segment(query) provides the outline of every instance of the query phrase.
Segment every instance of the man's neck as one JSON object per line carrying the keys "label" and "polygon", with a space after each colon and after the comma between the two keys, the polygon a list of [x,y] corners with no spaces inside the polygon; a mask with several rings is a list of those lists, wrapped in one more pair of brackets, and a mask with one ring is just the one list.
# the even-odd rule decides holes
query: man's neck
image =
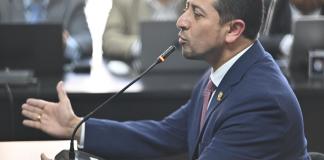
{"label": "man's neck", "polygon": [[224,48],[222,52],[218,58],[213,60],[215,61],[213,62],[217,62],[212,64],[213,69],[216,70],[221,66],[231,59],[232,58],[248,47],[256,41],[253,41],[245,38],[241,38],[235,42],[231,44],[227,44]]}

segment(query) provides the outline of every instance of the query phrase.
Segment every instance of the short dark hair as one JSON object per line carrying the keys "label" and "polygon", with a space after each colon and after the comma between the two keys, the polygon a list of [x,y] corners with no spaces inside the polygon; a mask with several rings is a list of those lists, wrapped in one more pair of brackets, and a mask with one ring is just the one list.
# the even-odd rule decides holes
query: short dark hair
{"label": "short dark hair", "polygon": [[240,19],[244,21],[246,25],[245,31],[243,32],[243,36],[244,36],[249,39],[253,40],[257,38],[262,23],[263,17],[263,0],[214,0],[214,7],[219,14],[220,16],[220,23],[223,24],[232,20],[236,19]]}

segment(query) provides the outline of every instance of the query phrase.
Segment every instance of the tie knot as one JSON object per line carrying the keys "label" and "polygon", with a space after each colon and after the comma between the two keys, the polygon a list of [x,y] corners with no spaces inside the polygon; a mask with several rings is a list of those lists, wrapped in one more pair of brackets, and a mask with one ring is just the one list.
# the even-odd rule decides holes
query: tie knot
{"label": "tie knot", "polygon": [[206,91],[209,92],[213,92],[216,88],[216,87],[210,78],[206,86]]}

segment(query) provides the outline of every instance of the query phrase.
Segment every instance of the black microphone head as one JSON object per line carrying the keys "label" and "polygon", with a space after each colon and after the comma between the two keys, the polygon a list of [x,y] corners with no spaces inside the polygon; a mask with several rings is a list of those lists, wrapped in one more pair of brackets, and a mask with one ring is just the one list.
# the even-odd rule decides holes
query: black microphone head
{"label": "black microphone head", "polygon": [[160,63],[165,61],[170,54],[174,52],[176,48],[175,45],[171,45],[168,49],[163,52],[157,59],[157,62]]}

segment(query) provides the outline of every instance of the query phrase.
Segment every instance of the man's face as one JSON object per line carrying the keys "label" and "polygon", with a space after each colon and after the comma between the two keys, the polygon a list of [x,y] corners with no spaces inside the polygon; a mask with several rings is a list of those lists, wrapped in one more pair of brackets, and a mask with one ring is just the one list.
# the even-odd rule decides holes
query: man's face
{"label": "man's face", "polygon": [[214,0],[187,0],[186,7],[183,13],[179,18],[177,22],[177,26],[180,30],[179,35],[179,42],[182,46],[182,53],[184,57],[191,59],[202,59],[207,60],[212,57],[215,53],[218,54],[222,48],[227,30],[225,26],[220,24],[220,18],[218,13],[215,9],[213,5]]}

